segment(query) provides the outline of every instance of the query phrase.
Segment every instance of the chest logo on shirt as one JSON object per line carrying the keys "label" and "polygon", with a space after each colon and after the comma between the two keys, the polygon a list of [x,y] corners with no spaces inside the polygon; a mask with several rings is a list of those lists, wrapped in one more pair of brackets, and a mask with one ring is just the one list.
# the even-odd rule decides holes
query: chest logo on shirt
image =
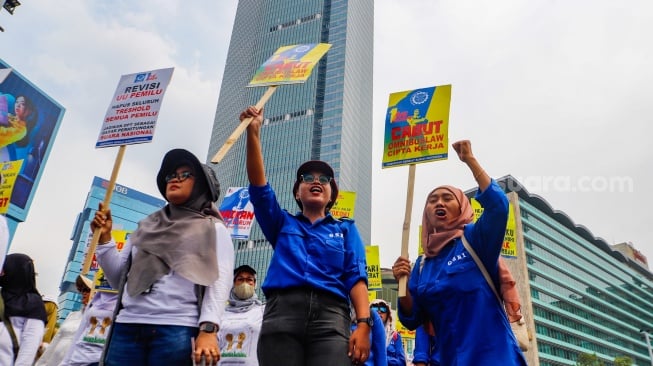
{"label": "chest logo on shirt", "polygon": [[344,234],[342,233],[330,233],[329,236],[329,238],[344,238]]}
{"label": "chest logo on shirt", "polygon": [[454,256],[447,262],[448,267],[449,266],[460,260],[468,258],[465,252],[462,253]]}

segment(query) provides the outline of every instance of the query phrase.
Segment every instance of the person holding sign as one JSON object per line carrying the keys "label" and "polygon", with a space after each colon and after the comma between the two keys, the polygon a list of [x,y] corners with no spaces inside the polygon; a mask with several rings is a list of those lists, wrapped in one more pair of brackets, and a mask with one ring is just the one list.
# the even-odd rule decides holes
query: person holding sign
{"label": "person holding sign", "polygon": [[[266,178],[260,136],[263,113],[251,105],[240,114],[240,121],[253,119],[247,128],[247,167],[250,197],[257,220],[266,238],[272,245],[274,252],[262,289],[267,299],[258,346],[258,357],[260,366],[278,365],[281,359],[284,365],[297,366],[305,365],[338,366],[366,362],[370,349],[369,333],[373,322],[370,317],[364,244],[352,219],[334,219],[329,212],[339,194],[333,169],[324,161],[307,161],[298,168],[293,189],[294,197],[301,211],[294,215],[281,209],[274,192]],[[350,300],[356,312],[358,327],[351,334],[349,305]]]}
{"label": "person holding sign", "polygon": [[408,257],[398,257],[393,266],[393,274],[396,279],[410,275],[407,294],[399,299],[398,314],[401,322],[410,329],[416,329],[420,324],[430,322],[437,335],[437,348],[440,353],[440,362],[444,365],[479,365],[526,366],[526,361],[513,334],[506,313],[463,242],[467,241],[474,250],[496,283],[500,283],[499,259],[508,215],[508,200],[499,186],[483,169],[473,154],[470,141],[465,140],[454,143],[453,147],[461,161],[467,165],[479,186],[476,198],[484,207],[484,212],[476,223],[472,223],[473,211],[468,199],[460,189],[449,186],[439,186],[428,195],[424,210],[424,228],[422,244],[425,255],[423,260],[418,262],[412,270]]}
{"label": "person holding sign", "polygon": [[[92,231],[101,230],[97,258],[111,286],[120,290],[117,316],[114,320],[108,340],[105,361],[105,366],[150,365],[192,365],[191,354],[194,345],[193,359],[199,364],[205,358],[207,365],[216,365],[220,357],[217,340],[217,332],[228,299],[234,262],[234,253],[232,241],[214,203],[219,197],[219,184],[212,169],[199,161],[195,155],[183,149],[173,149],[164,156],[156,181],[160,192],[169,204],[140,221],[137,230],[131,234],[122,251],[118,252],[111,235],[112,223],[110,210],[101,204],[91,224]],[[198,337],[193,345],[192,337]]]}

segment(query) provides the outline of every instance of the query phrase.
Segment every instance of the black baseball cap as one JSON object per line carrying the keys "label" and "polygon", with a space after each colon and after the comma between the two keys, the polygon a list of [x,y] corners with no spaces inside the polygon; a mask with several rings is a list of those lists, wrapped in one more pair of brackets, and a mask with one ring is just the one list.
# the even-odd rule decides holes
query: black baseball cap
{"label": "black baseball cap", "polygon": [[[331,190],[331,199],[326,208],[327,213],[335,203],[338,196],[338,187],[335,178],[335,174],[333,168],[326,162],[319,160],[311,160],[305,162],[297,169],[296,180],[293,187],[293,195],[296,196],[301,180],[301,176],[306,173],[315,172],[320,172],[332,178],[330,182]],[[296,199],[295,200],[301,210],[303,210],[303,206],[300,200]]]}
{"label": "black baseball cap", "polygon": [[234,270],[234,277],[236,277],[239,273],[244,272],[252,273],[252,274],[256,275],[257,272],[251,266],[247,265],[241,265]]}
{"label": "black baseball cap", "polygon": [[306,173],[314,172],[314,171],[323,173],[331,177],[334,177],[334,172],[330,165],[324,161],[316,160],[312,160],[304,163],[298,168],[297,173],[297,177],[296,175],[297,180],[300,180],[300,176]]}

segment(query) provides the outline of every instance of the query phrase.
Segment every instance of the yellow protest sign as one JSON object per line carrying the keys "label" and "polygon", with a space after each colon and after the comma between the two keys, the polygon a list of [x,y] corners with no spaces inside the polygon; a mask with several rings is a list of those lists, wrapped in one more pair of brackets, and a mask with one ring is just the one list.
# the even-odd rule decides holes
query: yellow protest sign
{"label": "yellow protest sign", "polygon": [[375,290],[382,290],[382,279],[380,265],[379,248],[380,247],[376,246],[369,245],[365,247],[367,266],[366,268],[368,277],[368,291]]}
{"label": "yellow protest sign", "polygon": [[3,162],[0,171],[0,213],[4,214],[7,212],[17,176],[23,164],[23,159],[20,160]]}
{"label": "yellow protest sign", "polygon": [[273,55],[259,67],[249,84],[248,87],[267,86],[286,84],[301,83],[305,82],[311,74],[312,70],[319,60],[329,49],[332,45],[324,43],[305,44],[284,46],[277,49]]}
{"label": "yellow protest sign", "polygon": [[451,85],[443,85],[394,93],[390,94],[385,123],[384,148],[382,164],[383,168],[447,159],[448,153],[448,137],[449,115],[451,95]]}
{"label": "yellow protest sign", "polygon": [[336,218],[340,218],[345,217],[352,219],[354,218],[354,213],[356,196],[356,192],[348,191],[339,191],[337,199],[334,205],[330,210],[331,215]]}
{"label": "yellow protest sign", "polygon": [[[514,207],[512,203],[509,203],[509,212],[508,219],[506,227],[506,232],[504,237],[504,241],[502,247],[501,255],[507,257],[517,257],[516,230],[516,223],[514,213]],[[470,198],[470,202],[474,211],[474,222],[476,222],[481,215],[483,211],[481,204],[476,200],[474,198]]]}
{"label": "yellow protest sign", "polygon": [[400,334],[403,339],[415,339],[415,334],[416,334],[415,330],[410,330],[403,325],[399,320],[395,310],[393,310],[393,319],[395,319],[395,327],[396,331]]}
{"label": "yellow protest sign", "polygon": [[422,225],[419,225],[418,230],[418,257],[422,255],[424,253],[422,243]]}
{"label": "yellow protest sign", "polygon": [[[95,290],[100,292],[104,292],[117,293],[118,291],[112,288],[105,276],[101,267],[97,267],[97,271],[94,277],[94,282]],[[120,230],[112,230],[111,234],[113,239],[116,243],[116,247],[118,251],[122,250],[132,231]],[[93,263],[97,263],[94,256]]]}
{"label": "yellow protest sign", "polygon": [[371,291],[368,291],[368,300],[370,303],[377,298],[377,291],[375,290]]}

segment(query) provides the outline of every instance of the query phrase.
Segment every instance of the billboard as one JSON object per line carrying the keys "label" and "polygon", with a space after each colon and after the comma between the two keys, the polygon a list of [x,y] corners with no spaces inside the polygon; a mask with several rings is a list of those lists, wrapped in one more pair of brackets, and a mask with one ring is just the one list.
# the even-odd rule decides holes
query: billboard
{"label": "billboard", "polygon": [[31,203],[53,144],[64,113],[64,108],[14,69],[0,59],[0,162],[22,161],[22,165],[16,177],[7,215],[18,221],[25,221]]}

